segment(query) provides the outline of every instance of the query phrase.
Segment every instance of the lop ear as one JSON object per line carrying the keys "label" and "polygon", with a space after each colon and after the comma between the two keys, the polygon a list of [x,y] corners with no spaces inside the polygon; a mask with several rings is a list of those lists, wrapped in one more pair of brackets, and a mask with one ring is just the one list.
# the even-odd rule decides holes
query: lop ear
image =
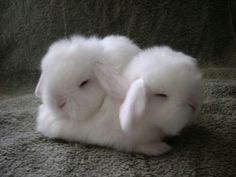
{"label": "lop ear", "polygon": [[120,116],[119,114],[120,119],[121,127],[124,131],[128,131],[132,129],[134,125],[136,120],[140,119],[143,115],[146,107],[146,102],[147,98],[146,90],[147,90],[143,80],[142,78],[135,80],[131,85],[129,89],[125,99],[121,107],[120,108]]}
{"label": "lop ear", "polygon": [[44,74],[42,73],[36,87],[35,91],[35,95],[39,98],[41,98],[42,94],[42,88],[44,80]]}
{"label": "lop ear", "polygon": [[103,88],[109,95],[115,98],[120,99],[124,99],[129,86],[129,82],[125,77],[120,74],[113,68],[109,65],[100,63],[96,63],[95,66],[94,71],[95,75]]}

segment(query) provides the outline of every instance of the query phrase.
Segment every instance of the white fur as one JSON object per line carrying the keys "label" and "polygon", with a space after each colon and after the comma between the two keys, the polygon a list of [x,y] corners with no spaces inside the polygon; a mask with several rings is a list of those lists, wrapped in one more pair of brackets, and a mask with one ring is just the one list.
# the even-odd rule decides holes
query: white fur
{"label": "white fur", "polygon": [[[188,95],[194,92],[194,87],[199,85],[200,74],[193,59],[181,53],[178,53],[166,47],[158,47],[141,52],[137,57],[133,57],[141,50],[126,38],[118,36],[111,36],[101,40],[97,38],[88,39],[81,37],[60,41],[50,48],[43,61],[42,68],[43,82],[37,89],[42,91],[39,96],[43,99],[43,104],[39,108],[37,120],[37,130],[49,138],[60,138],[71,141],[78,141],[88,143],[108,146],[127,151],[132,151],[142,153],[149,155],[159,155],[170,150],[170,146],[161,141],[166,134],[173,135],[180,131],[185,125],[192,113],[190,108],[185,102]],[[153,97],[153,94],[160,91],[168,94],[168,101]],[[83,89],[77,86],[86,79],[90,80]],[[66,102],[64,108],[59,108],[60,104]],[[141,90],[143,92],[142,97],[137,99]],[[96,64],[101,61],[106,64]],[[124,102],[121,98],[126,95]],[[183,107],[177,108],[180,103]],[[132,110],[127,109],[128,105]],[[119,75],[121,72],[125,76]],[[131,84],[137,83],[135,86]]]}
{"label": "white fur", "polygon": [[117,35],[111,35],[106,37],[101,41],[101,42],[104,47],[105,51],[108,55],[109,60],[105,61],[108,64],[115,68],[120,72],[122,72],[129,63],[132,58],[137,55],[137,53],[141,52],[141,49],[130,40],[126,37]]}
{"label": "white fur", "polygon": [[[91,117],[101,105],[104,98],[104,92],[98,83],[97,79],[93,76],[93,68],[97,61],[102,61],[106,56],[98,38],[94,37],[88,39],[80,36],[74,36],[74,37],[56,42],[51,46],[42,61],[42,78],[39,88],[42,101],[51,111],[56,117],[65,117],[75,119],[85,119]],[[87,84],[82,88],[80,88],[80,84],[85,80],[89,80]],[[64,104],[63,109],[59,106]]]}
{"label": "white fur", "polygon": [[[137,152],[144,153],[148,155],[157,155],[161,154],[159,145],[155,144],[153,145],[156,147],[150,146],[154,143],[149,143],[155,140],[159,140],[159,135],[158,131],[150,127],[153,131],[151,132],[144,129],[136,133],[127,133],[121,130],[119,122],[118,111],[119,105],[121,104],[120,101],[114,101],[111,97],[106,97],[101,107],[100,111],[88,120],[74,120],[56,117],[52,115],[50,110],[45,105],[41,105],[39,109],[39,114],[37,118],[37,130],[42,133],[46,136],[50,138],[59,138],[70,141],[79,141],[85,143],[109,146],[114,148],[131,152],[132,151]],[[163,143],[161,147],[166,147],[166,150],[169,150],[169,146]],[[151,147],[149,148],[144,148],[146,145]],[[155,131],[157,135],[153,134]]]}
{"label": "white fur", "polygon": [[[147,103],[146,108],[141,115],[141,117],[136,116],[127,116],[126,102],[131,102],[133,98],[127,96],[120,110],[120,118],[123,130],[130,131],[129,128],[134,121],[136,124],[142,124],[144,120],[149,124],[159,128],[165,135],[175,135],[179,133],[184,126],[191,122],[193,116],[199,109],[201,105],[201,74],[199,70],[195,59],[180,52],[176,52],[168,47],[162,46],[164,47],[154,47],[141,52],[138,56],[133,59],[126,69],[125,76],[128,77],[131,82],[131,89],[136,80],[143,80],[146,92],[144,95],[141,91],[139,97]],[[194,101],[196,109],[194,112],[191,107],[191,103],[190,99]],[[166,94],[168,97],[159,96],[159,94]],[[136,115],[135,109],[132,109],[134,115]],[[137,123],[141,120],[141,123]]]}
{"label": "white fur", "polygon": [[144,116],[143,114],[146,107],[146,89],[144,83],[142,79],[136,79],[131,85],[126,96],[126,98],[123,103],[120,109],[120,115],[119,115],[121,119],[120,123],[123,130],[129,130],[133,128],[135,126],[133,125],[136,122],[131,120],[137,119],[137,121],[140,117]]}
{"label": "white fur", "polygon": [[[74,38],[60,41],[51,46],[42,63],[42,68],[44,76],[42,85],[38,88],[41,92],[40,98],[42,98],[43,103],[39,108],[37,120],[37,130],[46,136],[52,138],[61,138],[67,140],[72,140],[95,144],[105,145],[128,151],[135,151],[150,154],[159,154],[159,151],[152,147],[152,151],[145,151],[142,147],[151,140],[156,139],[155,135],[147,135],[143,130],[142,133],[129,134],[121,130],[119,122],[119,108],[122,102],[119,95],[121,91],[124,97],[126,90],[116,86],[116,81],[120,82],[122,86],[128,88],[128,82],[123,78],[119,74],[131,58],[141,50],[126,38],[117,36],[112,36],[103,40],[95,38],[88,42],[86,38],[79,38],[78,41]],[[82,81],[88,79],[90,80],[84,88],[77,87]],[[66,103],[62,108],[58,107],[64,102]],[[106,64],[96,63],[101,61]],[[103,88],[100,87],[106,85],[108,86]],[[114,40],[114,45],[112,45],[112,40]],[[111,45],[107,45],[108,40]],[[129,44],[131,48],[129,53]],[[118,63],[116,60],[122,60]],[[111,65],[110,68],[105,66]]]}
{"label": "white fur", "polygon": [[[95,64],[99,62],[109,64],[121,72],[131,58],[141,50],[126,37],[112,35],[102,39],[95,37],[90,37],[88,38],[76,35],[68,39],[60,40],[52,44],[42,61],[42,73],[37,87],[35,92],[37,96],[41,97],[43,103],[48,106],[55,116],[60,117],[70,117],[76,119],[85,119],[91,117],[101,105],[105,94],[98,81],[97,77],[94,76],[94,72]],[[84,88],[79,88],[79,85],[84,81],[89,79],[89,81]],[[66,103],[62,110],[58,107]]]}

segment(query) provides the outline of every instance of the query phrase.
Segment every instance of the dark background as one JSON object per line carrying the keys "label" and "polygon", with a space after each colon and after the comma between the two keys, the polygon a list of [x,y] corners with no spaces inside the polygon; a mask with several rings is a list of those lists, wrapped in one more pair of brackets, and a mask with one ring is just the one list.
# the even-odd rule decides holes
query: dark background
{"label": "dark background", "polygon": [[[88,35],[92,35],[105,36],[109,34],[119,34],[128,36],[143,48],[149,47],[155,45],[168,45],[174,48],[197,58],[202,68],[231,68],[228,72],[232,73],[231,69],[236,67],[236,47],[233,23],[235,20],[235,1],[221,0],[143,0],[82,0],[76,1],[68,0],[25,0],[21,1],[15,0],[0,0],[0,7],[1,8],[0,15],[1,19],[0,24],[0,74],[2,83],[10,80],[21,79],[25,82],[29,82],[33,79],[38,78],[39,72],[39,64],[49,45],[54,41],[65,36],[77,33]],[[33,76],[28,80],[25,76]]]}

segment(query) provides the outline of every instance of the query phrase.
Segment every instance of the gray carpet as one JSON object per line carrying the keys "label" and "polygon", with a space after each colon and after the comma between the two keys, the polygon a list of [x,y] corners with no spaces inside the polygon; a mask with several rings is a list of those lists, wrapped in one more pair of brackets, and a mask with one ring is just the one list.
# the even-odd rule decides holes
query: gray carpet
{"label": "gray carpet", "polygon": [[70,143],[59,140],[51,140],[46,138],[35,132],[35,122],[37,107],[40,102],[27,90],[20,93],[12,94],[2,94],[0,97],[0,156],[0,176],[97,176],[161,176],[165,177],[188,176],[223,176],[232,177],[236,175],[236,170],[235,168],[236,160],[236,80],[222,81],[216,80],[205,80],[205,92],[207,96],[197,123],[184,130],[181,136],[172,138],[167,140],[173,147],[172,151],[160,157],[149,157],[138,154],[130,154],[107,148],[81,144],[79,143]]}

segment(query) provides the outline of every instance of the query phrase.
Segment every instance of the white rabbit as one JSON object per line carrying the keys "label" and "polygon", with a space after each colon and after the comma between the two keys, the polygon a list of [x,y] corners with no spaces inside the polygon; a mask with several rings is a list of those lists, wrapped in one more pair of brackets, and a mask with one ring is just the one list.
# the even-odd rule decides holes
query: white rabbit
{"label": "white rabbit", "polygon": [[[106,56],[98,38],[94,37],[86,38],[79,36],[75,36],[69,39],[64,39],[52,44],[42,61],[42,73],[38,84],[35,91],[36,95],[40,97],[42,101],[56,117],[78,118],[83,119],[91,116],[95,110],[99,107],[102,102],[104,96],[104,92],[93,76],[93,72],[92,69],[96,62],[103,59]],[[84,89],[88,84],[94,86]],[[81,95],[78,102],[78,95]],[[80,105],[77,105],[77,101]]]}
{"label": "white rabbit", "polygon": [[[202,75],[197,66],[197,61],[193,58],[180,52],[177,52],[170,48],[165,46],[161,47],[155,47],[145,50],[132,59],[120,79],[120,81],[123,76],[129,80],[130,85],[124,100],[120,108],[119,113],[121,128],[126,134],[126,138],[124,138],[120,145],[124,144],[124,149],[143,153],[149,155],[159,155],[170,150],[170,146],[162,141],[163,137],[177,135],[184,127],[192,122],[194,117],[201,107],[202,101]],[[103,85],[103,80],[107,77],[105,73],[109,73],[110,77],[117,74],[112,74],[112,72],[100,72],[107,69],[103,67],[98,75],[104,74],[103,75],[100,80],[101,85]],[[127,139],[130,143],[126,144],[125,139]],[[119,80],[117,75],[115,80]]]}
{"label": "white rabbit", "polygon": [[[90,117],[98,108],[103,100],[104,95],[104,91],[100,86],[94,76],[93,69],[95,63],[102,62],[111,65],[118,70],[116,71],[120,73],[132,57],[133,58],[140,50],[133,42],[124,36],[112,35],[102,39],[95,37],[90,37],[88,38],[76,35],[68,39],[60,40],[52,44],[42,61],[42,73],[35,91],[36,96],[40,97],[45,105],[46,104],[55,116],[60,117],[69,117],[77,119],[84,119]],[[78,88],[85,88],[88,84],[92,86],[87,89],[83,89],[81,93]],[[123,97],[124,95],[118,95],[119,97]],[[63,106],[64,111],[60,111]],[[121,84],[117,84],[118,88]]]}
{"label": "white rabbit", "polygon": [[180,52],[176,52],[168,47],[163,46],[161,47],[155,47],[145,50],[132,60],[128,66],[124,75],[132,82],[125,100],[120,109],[120,120],[122,129],[129,132],[136,131],[139,129],[143,130],[146,125],[156,127],[165,135],[175,135],[179,133],[181,129],[193,120],[193,116],[199,109],[201,105],[202,94],[201,73],[197,66],[196,60],[195,59]]}

